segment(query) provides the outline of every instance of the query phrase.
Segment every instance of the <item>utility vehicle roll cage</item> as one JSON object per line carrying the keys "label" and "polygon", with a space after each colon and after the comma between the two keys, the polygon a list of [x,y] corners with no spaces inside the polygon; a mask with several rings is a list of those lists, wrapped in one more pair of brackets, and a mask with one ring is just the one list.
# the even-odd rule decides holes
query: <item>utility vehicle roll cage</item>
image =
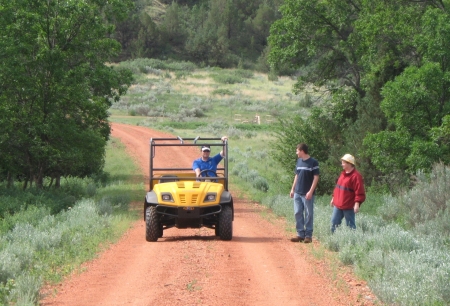
{"label": "utility vehicle roll cage", "polygon": [[[226,139],[223,144],[221,138],[200,138],[200,136],[193,138],[182,138],[178,136],[171,138],[151,138],[150,143],[149,184],[150,192],[156,183],[175,181],[183,181],[195,180],[204,181],[207,179],[216,181],[223,184],[225,190],[228,191],[228,143]],[[224,167],[217,167],[217,172],[224,175],[222,176],[197,178],[192,168],[192,164],[190,168],[174,168],[176,167],[167,168],[163,167],[159,168],[155,168],[153,163],[156,153],[156,147],[166,147],[164,146],[171,147],[177,146],[184,147],[198,147],[199,149],[203,146],[218,147],[223,148],[225,156],[223,160]],[[156,175],[155,172],[164,173],[161,175]],[[213,142],[211,141],[220,141],[221,143]],[[168,175],[168,173],[173,173],[175,175]],[[166,158],[171,158],[170,156]]]}

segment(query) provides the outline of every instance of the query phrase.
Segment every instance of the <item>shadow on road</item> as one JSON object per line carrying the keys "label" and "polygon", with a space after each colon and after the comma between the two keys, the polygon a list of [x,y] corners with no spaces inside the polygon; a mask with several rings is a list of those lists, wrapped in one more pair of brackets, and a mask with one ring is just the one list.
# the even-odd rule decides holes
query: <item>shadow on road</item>
{"label": "shadow on road", "polygon": [[[160,238],[157,242],[165,242],[188,241],[205,241],[220,240],[219,236],[210,235],[212,236],[186,236],[166,237]],[[235,242],[242,243],[242,242],[247,243],[257,243],[274,242],[281,241],[285,238],[279,237],[249,237],[237,236],[233,236],[233,239],[230,241],[225,241],[223,242],[231,243]]]}

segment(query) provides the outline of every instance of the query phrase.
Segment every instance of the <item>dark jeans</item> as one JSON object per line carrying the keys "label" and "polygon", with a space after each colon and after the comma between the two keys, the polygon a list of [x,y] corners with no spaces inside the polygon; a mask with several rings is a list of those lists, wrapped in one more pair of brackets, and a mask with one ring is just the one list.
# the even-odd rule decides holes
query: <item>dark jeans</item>
{"label": "dark jeans", "polygon": [[335,228],[341,224],[343,217],[346,221],[346,225],[353,229],[356,229],[355,218],[355,214],[354,209],[342,210],[338,208],[334,207],[333,206],[333,211],[331,219],[331,223],[332,225],[331,230],[334,234]]}

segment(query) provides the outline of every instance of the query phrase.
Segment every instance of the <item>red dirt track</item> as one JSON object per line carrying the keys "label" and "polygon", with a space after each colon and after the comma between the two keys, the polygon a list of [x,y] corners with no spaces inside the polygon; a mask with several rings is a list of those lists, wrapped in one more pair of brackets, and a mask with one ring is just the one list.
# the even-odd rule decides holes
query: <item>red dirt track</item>
{"label": "red dirt track", "polygon": [[[266,209],[260,205],[239,198],[234,194],[235,213],[233,239],[229,241],[221,241],[214,234],[214,230],[205,228],[182,230],[172,228],[164,231],[164,237],[155,242],[145,242],[145,221],[139,220],[128,230],[118,243],[112,245],[96,259],[84,264],[85,272],[71,276],[61,284],[47,290],[47,295],[40,303],[45,306],[88,305],[98,306],[133,305],[139,306],[162,305],[275,305],[374,305],[374,296],[363,282],[356,279],[345,266],[332,268],[328,264],[315,258],[311,251],[318,248],[319,242],[315,240],[312,244],[291,243],[286,233],[284,221],[273,217],[263,218],[261,212]],[[174,137],[166,134],[143,127],[112,123],[112,136],[121,140],[126,146],[129,153],[141,167],[147,178],[149,169],[149,141],[151,137]],[[190,163],[201,154],[193,148],[180,147],[172,148],[167,147],[165,153],[155,157],[155,165],[162,161],[158,158]]]}

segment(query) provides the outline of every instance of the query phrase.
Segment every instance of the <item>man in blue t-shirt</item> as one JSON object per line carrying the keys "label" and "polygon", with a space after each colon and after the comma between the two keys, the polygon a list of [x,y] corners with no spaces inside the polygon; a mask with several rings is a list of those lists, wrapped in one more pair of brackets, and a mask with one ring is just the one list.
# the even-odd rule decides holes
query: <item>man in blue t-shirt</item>
{"label": "man in blue t-shirt", "polygon": [[318,161],[308,155],[308,146],[303,143],[297,144],[296,153],[298,157],[294,171],[295,175],[293,184],[290,193],[290,197],[294,199],[294,214],[296,222],[296,226],[297,236],[290,240],[294,242],[312,243],[313,222],[314,197],[319,178],[319,165]]}
{"label": "man in blue t-shirt", "polygon": [[[199,158],[193,161],[193,169],[196,174],[196,177],[200,177],[200,172],[204,170],[212,170],[210,171],[206,171],[201,174],[202,177],[211,176],[216,176],[217,167],[225,155],[223,150],[212,158],[210,156],[211,148],[208,146],[202,146],[201,151],[202,149],[202,157]],[[223,143],[228,140],[227,136],[223,136],[221,139]]]}

